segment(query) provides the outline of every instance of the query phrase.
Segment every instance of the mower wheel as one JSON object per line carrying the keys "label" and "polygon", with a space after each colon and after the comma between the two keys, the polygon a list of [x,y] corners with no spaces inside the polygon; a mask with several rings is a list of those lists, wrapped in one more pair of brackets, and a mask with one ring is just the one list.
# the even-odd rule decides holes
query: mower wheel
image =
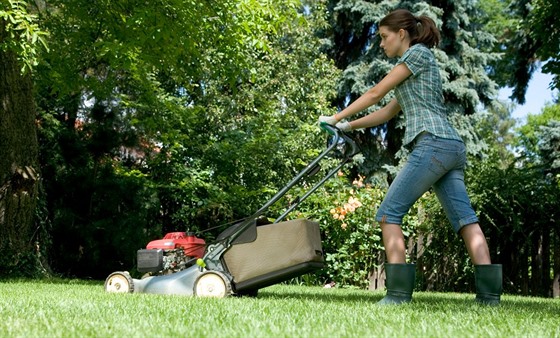
{"label": "mower wheel", "polygon": [[104,283],[104,287],[106,292],[119,293],[132,293],[134,290],[134,286],[133,281],[129,273],[125,271],[126,272],[115,272],[109,275]]}
{"label": "mower wheel", "polygon": [[212,297],[223,298],[231,295],[232,291],[231,283],[228,279],[223,273],[215,271],[207,271],[200,275],[197,279],[194,284],[194,295],[200,297]]}

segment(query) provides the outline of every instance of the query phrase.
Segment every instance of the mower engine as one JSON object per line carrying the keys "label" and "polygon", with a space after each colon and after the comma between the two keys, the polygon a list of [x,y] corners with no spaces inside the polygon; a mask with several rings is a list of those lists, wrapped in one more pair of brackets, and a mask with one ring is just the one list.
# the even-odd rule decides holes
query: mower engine
{"label": "mower engine", "polygon": [[165,235],[163,239],[155,240],[148,243],[146,249],[137,250],[137,268],[139,272],[146,273],[146,276],[163,275],[177,272],[187,268],[195,263],[197,259],[203,257],[205,250],[206,244],[204,240],[197,237],[192,233],[180,232],[173,232]]}

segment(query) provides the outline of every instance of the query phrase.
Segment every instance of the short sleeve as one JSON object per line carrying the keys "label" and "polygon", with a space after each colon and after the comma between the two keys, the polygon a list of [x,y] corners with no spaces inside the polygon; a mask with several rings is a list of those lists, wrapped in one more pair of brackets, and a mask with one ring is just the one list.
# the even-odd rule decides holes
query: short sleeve
{"label": "short sleeve", "polygon": [[398,63],[404,63],[412,73],[414,75],[416,75],[422,71],[426,66],[427,60],[430,60],[425,54],[423,48],[415,48],[411,47],[413,48],[409,48],[399,60]]}

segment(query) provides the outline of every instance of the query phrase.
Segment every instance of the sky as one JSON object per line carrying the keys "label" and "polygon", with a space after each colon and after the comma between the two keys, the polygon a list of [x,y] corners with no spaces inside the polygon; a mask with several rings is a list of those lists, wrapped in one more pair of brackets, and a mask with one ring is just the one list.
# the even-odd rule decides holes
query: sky
{"label": "sky", "polygon": [[[512,117],[518,120],[521,124],[526,120],[526,116],[529,114],[535,115],[541,113],[542,108],[548,103],[552,103],[554,98],[558,94],[558,90],[553,91],[548,88],[553,76],[549,74],[542,74],[539,68],[533,75],[530,81],[526,95],[526,103],[523,105],[517,105],[513,110]],[[511,102],[508,97],[511,95],[511,88],[504,88],[499,91],[499,99],[507,102]]]}

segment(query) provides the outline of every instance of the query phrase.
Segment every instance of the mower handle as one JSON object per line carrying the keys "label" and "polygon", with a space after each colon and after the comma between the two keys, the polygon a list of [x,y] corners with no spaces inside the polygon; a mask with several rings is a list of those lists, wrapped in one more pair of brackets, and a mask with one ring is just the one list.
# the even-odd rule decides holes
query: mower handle
{"label": "mower handle", "polygon": [[337,131],[341,131],[335,126],[331,125],[326,122],[320,122],[320,128],[327,132],[331,135],[333,135],[333,136],[337,134]]}
{"label": "mower handle", "polygon": [[335,175],[347,162],[351,161],[352,157],[361,152],[354,140],[338,128],[323,122],[319,124],[322,129],[334,137],[332,141],[324,151],[285,186],[272,197],[268,202],[252,215],[246,218],[241,222],[236,230],[225,238],[217,241],[217,242],[208,246],[207,251],[203,258],[204,263],[213,269],[224,271],[220,259],[221,255],[231,246],[233,241],[249,228],[256,218],[263,214],[268,208],[283,196],[296,184],[304,177],[315,171],[318,164],[324,157],[338,146],[341,140],[349,146],[343,153],[343,157],[337,166],[329,171],[321,180],[312,187],[302,196],[297,198],[296,202],[290,206],[287,210],[274,221],[274,223],[280,222],[283,218],[323,184],[331,177]]}
{"label": "mower handle", "polygon": [[359,153],[360,150],[355,141],[344,132],[335,126],[329,124],[325,122],[320,122],[320,128],[327,132],[330,135],[334,136],[333,143],[337,143],[342,138],[346,144],[350,146],[350,150],[345,152],[344,156],[350,158]]}

